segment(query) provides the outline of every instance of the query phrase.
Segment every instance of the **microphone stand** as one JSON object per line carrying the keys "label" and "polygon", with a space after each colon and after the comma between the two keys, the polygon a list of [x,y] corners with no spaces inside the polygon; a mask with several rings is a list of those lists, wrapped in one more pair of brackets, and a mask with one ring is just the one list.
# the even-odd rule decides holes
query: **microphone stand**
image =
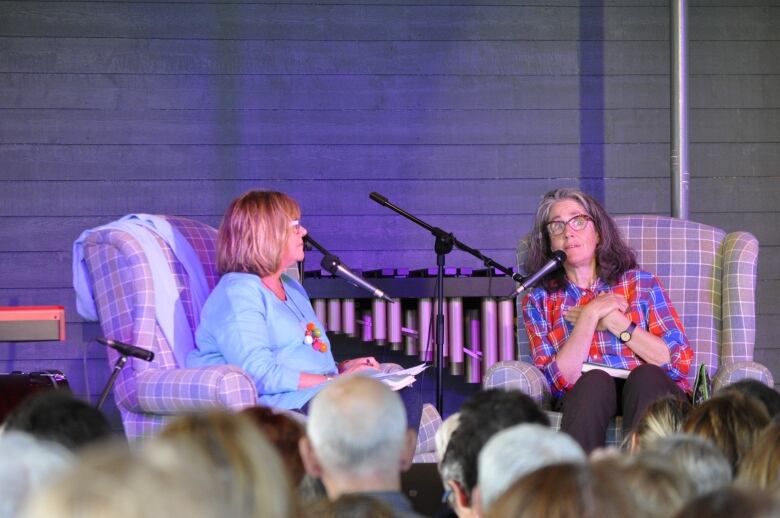
{"label": "microphone stand", "polygon": [[96,406],[99,411],[107,398],[120,372],[126,364],[128,357],[120,352],[119,357],[109,378],[104,389]]}
{"label": "microphone stand", "polygon": [[493,267],[509,276],[517,282],[523,283],[523,277],[486,256],[477,250],[470,247],[459,241],[454,235],[423,221],[392,203],[385,197],[373,191],[369,196],[373,201],[390,209],[431,232],[435,238],[434,250],[437,256],[437,281],[436,302],[437,312],[435,336],[436,353],[435,357],[436,365],[436,407],[440,414],[443,415],[443,348],[444,326],[443,306],[444,302],[444,269],[446,256],[455,247],[481,260],[486,267]]}
{"label": "microphone stand", "polygon": [[[343,265],[339,257],[332,254],[308,235],[304,237],[304,244],[316,248],[323,254],[323,258],[321,262],[321,267],[333,275],[341,277],[347,282],[365,290],[370,292],[373,297],[382,299],[393,304],[397,301],[379,289],[367,282],[359,276],[355,275]],[[348,274],[346,278],[344,274]]]}

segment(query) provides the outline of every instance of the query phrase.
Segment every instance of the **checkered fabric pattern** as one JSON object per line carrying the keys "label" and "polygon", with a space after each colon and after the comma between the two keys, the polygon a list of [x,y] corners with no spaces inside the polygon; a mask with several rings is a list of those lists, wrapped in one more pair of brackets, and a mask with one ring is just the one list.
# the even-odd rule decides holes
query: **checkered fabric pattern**
{"label": "checkered fabric pattern", "polygon": [[[619,445],[623,442],[622,423],[622,417],[618,416],[610,421],[606,433],[606,437],[607,439],[606,444],[611,445]],[[546,413],[550,421],[551,428],[557,431],[560,430],[561,425],[562,413],[548,410],[544,412]]]}
{"label": "checkered fabric pattern", "polygon": [[[655,274],[662,282],[683,323],[684,328],[695,353],[694,365],[705,364],[713,378],[713,388],[720,387],[746,377],[755,378],[770,386],[774,385],[772,374],[766,367],[753,361],[755,334],[755,289],[758,251],[758,241],[748,232],[726,233],[720,229],[689,221],[661,216],[639,215],[614,218],[627,243],[636,251],[640,267]],[[543,378],[531,373],[529,345],[522,319],[518,319],[518,346],[522,362],[501,362],[486,372],[484,386],[509,387],[522,390],[538,401],[544,401],[550,390]],[[523,266],[528,244],[523,240],[518,247],[518,264]],[[619,425],[614,437],[608,432],[609,445],[619,443]],[[689,380],[693,385],[697,369],[690,369]]]}
{"label": "checkered fabric pattern", "polygon": [[420,426],[418,432],[418,441],[413,462],[418,463],[433,462],[437,462],[435,450],[435,436],[436,432],[442,424],[442,418],[434,406],[426,403],[423,406]]}
{"label": "checkered fabric pattern", "polygon": [[[413,462],[418,463],[436,462],[435,449],[435,435],[442,423],[442,418],[437,410],[433,405],[427,403],[423,405],[418,433],[418,437]],[[381,372],[389,373],[399,371],[403,369],[401,365],[393,363],[383,363],[380,367]]]}
{"label": "checkered fabric pattern", "polygon": [[[113,229],[106,229],[90,234],[84,245],[85,258],[93,285],[94,295],[103,333],[108,337],[155,351],[155,360],[149,363],[132,357],[114,385],[114,393],[128,438],[132,440],[153,434],[174,415],[217,406],[238,409],[256,404],[257,392],[251,378],[239,369],[231,366],[218,366],[187,370],[177,365],[173,352],[156,322],[153,285],[150,266],[139,244],[124,231]],[[191,244],[203,263],[209,289],[216,284],[218,277],[214,265],[216,231],[205,224],[179,217],[166,217]],[[195,326],[186,272],[168,247],[158,239],[167,258],[193,331]],[[116,362],[118,354],[109,348],[108,357],[111,367]]]}
{"label": "checkered fabric pattern", "polygon": [[521,391],[531,397],[539,406],[545,406],[551,398],[551,392],[544,376],[532,363],[512,361],[501,361],[490,367],[484,377],[485,381],[483,385],[484,389],[501,388]]}

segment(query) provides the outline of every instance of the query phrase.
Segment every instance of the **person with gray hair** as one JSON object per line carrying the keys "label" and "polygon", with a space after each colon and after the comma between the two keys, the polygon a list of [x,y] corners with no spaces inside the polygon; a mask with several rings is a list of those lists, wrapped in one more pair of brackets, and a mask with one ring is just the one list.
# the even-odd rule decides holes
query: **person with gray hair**
{"label": "person with gray hair", "polygon": [[75,462],[75,456],[62,445],[52,442],[39,440],[26,433],[15,431],[4,431],[0,437],[0,506],[0,518],[12,518],[17,516],[30,495],[46,484],[53,478],[69,469]]}
{"label": "person with gray hair", "polygon": [[455,513],[461,518],[471,518],[476,516],[475,501],[472,492],[478,484],[478,456],[483,447],[494,434],[509,427],[523,423],[534,423],[548,427],[549,421],[546,415],[530,397],[520,391],[514,390],[489,389],[475,393],[462,405],[457,427],[453,432],[442,460],[438,466],[443,485],[446,490],[446,500]]}
{"label": "person with gray hair", "polygon": [[321,478],[331,501],[342,495],[358,493],[376,497],[392,507],[398,516],[414,516],[410,502],[401,494],[401,472],[409,469],[416,444],[416,431],[407,428],[405,408],[400,397],[379,381],[365,376],[355,375],[337,379],[326,387],[315,397],[310,405],[306,436],[301,439],[300,449],[305,468],[310,475]]}
{"label": "person with gray hair", "polygon": [[460,421],[460,413],[458,412],[452,414],[442,422],[442,424],[435,433],[435,451],[438,465],[440,465],[442,461],[451,437],[458,426]]}
{"label": "person with gray hair", "polygon": [[207,453],[186,438],[180,441],[154,440],[144,445],[144,449],[132,450],[119,443],[106,443],[79,453],[79,461],[74,466],[36,493],[19,516],[25,518],[144,518],[152,516],[180,516],[190,518],[254,517],[261,518],[293,518],[292,512],[283,513],[275,512],[279,507],[272,501],[259,513],[250,514],[235,505],[235,500],[227,497],[223,488],[233,474],[223,470],[215,469],[213,461],[207,458]]}
{"label": "person with gray hair", "polygon": [[565,463],[584,464],[588,461],[585,453],[579,444],[569,435],[555,431],[548,427],[537,424],[521,424],[506,429],[494,435],[486,444],[479,454],[478,475],[478,483],[482,512],[487,513],[494,502],[516,481],[528,474],[546,466]]}
{"label": "person with gray hair", "polygon": [[707,439],[689,434],[676,434],[665,438],[660,438],[653,442],[640,454],[661,459],[666,463],[681,472],[689,476],[696,486],[696,494],[700,495],[726,487],[732,482],[732,473],[731,466],[725,455],[712,443]]}

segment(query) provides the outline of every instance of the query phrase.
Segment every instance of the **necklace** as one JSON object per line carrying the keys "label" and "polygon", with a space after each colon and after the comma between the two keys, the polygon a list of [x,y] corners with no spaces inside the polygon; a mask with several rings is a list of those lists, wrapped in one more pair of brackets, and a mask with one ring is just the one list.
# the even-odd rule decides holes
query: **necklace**
{"label": "necklace", "polygon": [[303,340],[304,344],[309,345],[316,351],[323,353],[327,352],[328,348],[326,343],[322,339],[322,331],[318,328],[314,322],[310,322],[306,323],[306,318],[304,313],[292,297],[288,296],[281,280],[280,281],[282,296],[268,285],[265,280],[261,278],[262,283],[277,297],[285,308],[287,308],[299,323],[304,326],[304,335]]}

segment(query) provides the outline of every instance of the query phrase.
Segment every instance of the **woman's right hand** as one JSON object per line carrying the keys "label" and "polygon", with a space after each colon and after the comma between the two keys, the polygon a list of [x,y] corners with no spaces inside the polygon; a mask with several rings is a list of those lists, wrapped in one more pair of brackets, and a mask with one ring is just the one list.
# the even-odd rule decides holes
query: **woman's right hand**
{"label": "woman's right hand", "polygon": [[599,321],[613,311],[618,311],[623,314],[628,310],[629,306],[628,302],[625,297],[611,293],[602,293],[582,307],[582,312],[586,313],[597,321]]}
{"label": "woman's right hand", "polygon": [[339,365],[339,372],[342,374],[351,374],[366,370],[379,370],[379,364],[374,357],[364,357],[362,358],[357,358],[350,360],[346,360]]}

